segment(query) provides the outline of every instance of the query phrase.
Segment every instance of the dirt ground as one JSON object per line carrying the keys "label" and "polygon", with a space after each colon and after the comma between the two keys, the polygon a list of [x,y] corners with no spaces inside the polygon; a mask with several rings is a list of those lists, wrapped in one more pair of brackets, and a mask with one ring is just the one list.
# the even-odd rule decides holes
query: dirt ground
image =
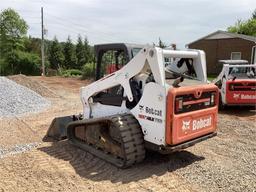
{"label": "dirt ground", "polygon": [[168,155],[164,155],[148,152],[144,162],[128,169],[121,170],[85,152],[71,146],[65,140],[57,143],[43,142],[42,140],[51,122],[53,117],[80,113],[82,109],[79,97],[79,88],[89,82],[71,78],[49,77],[26,77],[16,76],[10,78],[17,82],[32,89],[52,101],[52,106],[40,113],[32,114],[28,116],[4,119],[0,120],[0,147],[8,149],[21,144],[37,143],[36,147],[23,153],[9,154],[0,159],[0,191],[122,191],[167,191],[256,191],[256,116],[255,111],[248,108],[239,108],[233,107],[220,113],[218,125],[219,129],[218,136],[198,144],[185,150]]}

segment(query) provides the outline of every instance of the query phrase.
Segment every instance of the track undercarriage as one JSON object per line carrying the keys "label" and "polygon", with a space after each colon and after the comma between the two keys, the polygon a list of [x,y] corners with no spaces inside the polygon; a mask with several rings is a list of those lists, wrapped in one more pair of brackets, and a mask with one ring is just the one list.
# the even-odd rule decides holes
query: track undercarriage
{"label": "track undercarriage", "polygon": [[143,161],[145,154],[143,135],[140,127],[136,119],[132,115],[128,114],[122,114],[108,117],[91,119],[87,120],[80,120],[69,123],[67,127],[67,136],[69,140],[72,144],[97,156],[121,168],[128,167],[136,163]]}

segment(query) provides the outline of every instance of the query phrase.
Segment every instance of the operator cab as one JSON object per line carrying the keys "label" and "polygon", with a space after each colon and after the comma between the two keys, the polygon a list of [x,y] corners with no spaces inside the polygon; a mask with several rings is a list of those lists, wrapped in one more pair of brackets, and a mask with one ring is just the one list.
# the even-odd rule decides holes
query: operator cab
{"label": "operator cab", "polygon": [[223,68],[226,73],[227,79],[231,79],[236,78],[236,79],[253,78],[256,76],[255,70],[255,66],[252,65],[252,66],[249,65],[247,60],[218,60],[220,61],[218,62],[223,64]]}
{"label": "operator cab", "polygon": [[97,80],[120,69],[130,61],[145,45],[134,44],[120,43],[114,43],[112,44],[102,44],[96,45],[94,46],[97,64],[96,65],[96,80]]}
{"label": "operator cab", "polygon": [[[96,58],[96,80],[103,78],[107,75],[111,74],[119,70],[131,60],[145,45],[134,44],[118,43],[114,43],[112,44],[102,44],[94,46]],[[202,83],[207,84],[206,80],[199,79],[200,77],[204,77],[206,72],[199,69],[195,70],[197,68],[201,65],[201,58],[192,58],[197,56],[192,54],[191,57],[186,56],[184,59],[183,56],[174,58],[175,57],[165,57],[164,60],[165,73],[166,85],[169,86],[179,87],[180,86],[189,86],[198,84],[198,80]],[[141,91],[145,84],[145,83],[154,82],[155,80],[153,75],[150,70],[142,76],[138,77],[146,81],[140,81],[136,80],[136,77],[130,80],[130,84],[132,91],[134,95],[134,101],[129,102],[124,94],[123,87],[119,85],[102,91],[93,96],[94,101],[96,101],[104,105],[121,106],[124,100],[126,100],[126,107],[130,109],[134,107],[137,103],[141,97]],[[184,82],[183,79],[187,79]],[[168,62],[165,60],[168,59]]]}
{"label": "operator cab", "polygon": [[229,76],[234,77],[232,78],[236,77],[237,79],[244,78],[255,78],[256,74],[255,73],[255,67],[251,66],[253,67],[243,67],[231,66],[233,67],[229,67]]}
{"label": "operator cab", "polygon": [[[130,61],[145,45],[139,44],[116,43],[111,44],[100,44],[94,46],[96,58],[96,81],[103,77],[112,73],[120,69]],[[196,79],[197,75],[194,69],[194,62],[193,58],[170,58],[166,57],[165,59],[164,57],[165,75],[166,79],[175,79],[181,76],[181,70],[184,77],[190,79]],[[154,81],[153,79],[152,77],[152,81]]]}
{"label": "operator cab", "polygon": [[213,82],[218,86],[220,93],[220,107],[223,108],[227,105],[255,105],[256,91],[255,93],[256,88],[256,84],[255,80],[256,74],[256,64],[248,64],[248,61],[244,60],[221,60],[219,61],[224,64],[221,72],[218,76]]}
{"label": "operator cab", "polygon": [[[120,43],[114,43],[112,44],[100,44],[94,46],[96,58],[96,81],[120,69],[130,61],[145,45],[134,44]],[[128,99],[124,95],[124,91],[121,85],[116,86],[100,92],[93,97],[94,101],[100,103],[104,105],[121,106],[123,101]],[[127,108],[132,108],[135,104],[135,102],[131,103],[132,102],[127,101]],[[130,87],[138,86],[134,85]],[[140,97],[138,95],[138,100]]]}

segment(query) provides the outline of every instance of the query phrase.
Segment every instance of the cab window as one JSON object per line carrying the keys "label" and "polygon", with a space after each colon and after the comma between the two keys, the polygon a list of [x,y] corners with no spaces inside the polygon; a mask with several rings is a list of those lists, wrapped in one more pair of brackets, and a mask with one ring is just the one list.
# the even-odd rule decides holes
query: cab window
{"label": "cab window", "polygon": [[132,57],[135,57],[141,49],[142,48],[132,48],[131,53],[132,53]]}
{"label": "cab window", "polygon": [[126,63],[126,59],[125,54],[123,50],[108,50],[103,54],[102,59],[101,76],[102,76],[113,73],[114,72],[122,68]]}

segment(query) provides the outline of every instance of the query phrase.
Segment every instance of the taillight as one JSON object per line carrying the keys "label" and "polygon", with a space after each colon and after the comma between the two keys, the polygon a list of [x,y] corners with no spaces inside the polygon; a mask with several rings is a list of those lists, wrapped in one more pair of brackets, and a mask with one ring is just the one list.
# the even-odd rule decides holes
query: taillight
{"label": "taillight", "polygon": [[213,105],[215,104],[215,93],[213,91],[211,94],[210,100],[210,104]]}
{"label": "taillight", "polygon": [[207,92],[203,92],[200,98],[195,97],[195,95],[193,94],[180,95],[175,98],[175,113],[178,114],[193,111],[207,108],[212,107],[216,105],[216,99],[217,93],[214,91],[209,91]]}
{"label": "taillight", "polygon": [[210,106],[210,101],[209,100],[205,102],[204,101],[204,106]]}
{"label": "taillight", "polygon": [[176,112],[181,112],[183,108],[183,98],[181,97],[177,98],[175,100],[175,106]]}

